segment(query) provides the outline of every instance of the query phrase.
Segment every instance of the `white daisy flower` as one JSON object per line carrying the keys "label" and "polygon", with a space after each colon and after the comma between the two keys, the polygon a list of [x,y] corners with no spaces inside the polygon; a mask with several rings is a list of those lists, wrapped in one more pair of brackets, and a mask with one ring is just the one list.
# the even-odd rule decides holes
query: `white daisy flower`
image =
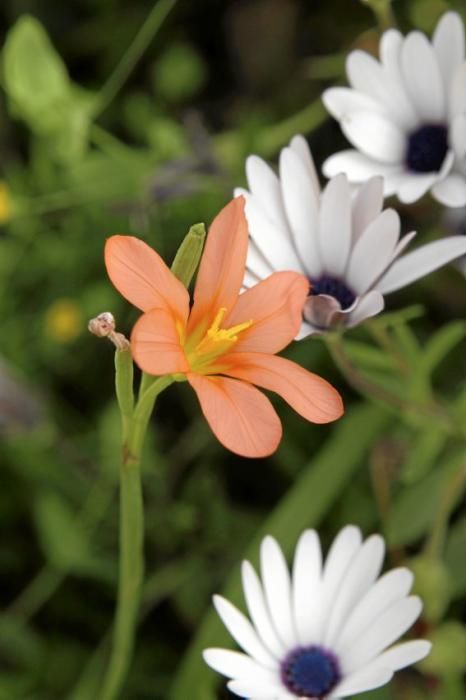
{"label": "white daisy flower", "polygon": [[327,109],[340,123],[343,133],[356,149],[343,151],[332,156],[324,163],[323,172],[328,178],[339,172],[346,172],[351,182],[359,183],[374,175],[383,175],[385,179],[385,196],[396,194],[401,202],[412,203],[429,191],[442,204],[453,207],[466,205],[466,73],[464,24],[458,13],[448,12],[439,20],[431,42],[420,31],[413,31],[405,37],[394,28],[383,33],[380,43],[380,62],[364,51],[357,50],[349,53],[346,68],[350,88],[338,87],[325,90],[322,99]]}
{"label": "white daisy flower", "polygon": [[304,531],[297,544],[291,577],[281,549],[275,540],[268,535],[261,544],[261,581],[249,562],[243,562],[242,574],[243,588],[250,620],[228,601],[217,595],[213,601],[223,622],[244,653],[222,649],[206,649],[203,656],[208,665],[229,679],[228,688],[238,696],[258,700],[315,700],[342,698],[385,685],[396,671],[419,661],[429,653],[432,644],[426,640],[413,640],[393,645],[411,626],[421,613],[422,605],[418,597],[408,595],[414,578],[407,568],[396,568],[378,579],[385,553],[384,540],[377,534],[363,541],[358,527],[347,526],[336,536],[324,564],[318,534],[312,530]]}
{"label": "white daisy flower", "polygon": [[245,196],[250,238],[244,287],[250,287],[277,270],[296,270],[307,276],[311,284],[310,293],[304,309],[304,318],[298,339],[337,326],[351,327],[380,312],[384,306],[383,295],[399,289],[466,253],[466,237],[453,236],[427,244],[404,256],[399,257],[416,233],[409,233],[400,240],[400,220],[396,211],[389,209],[383,210],[383,181],[381,177],[370,178],[354,196],[345,174],[333,177],[321,193],[312,157],[305,139],[296,135],[280,153],[279,176],[258,156],[250,156],[245,164],[249,190],[236,189],[235,194]]}

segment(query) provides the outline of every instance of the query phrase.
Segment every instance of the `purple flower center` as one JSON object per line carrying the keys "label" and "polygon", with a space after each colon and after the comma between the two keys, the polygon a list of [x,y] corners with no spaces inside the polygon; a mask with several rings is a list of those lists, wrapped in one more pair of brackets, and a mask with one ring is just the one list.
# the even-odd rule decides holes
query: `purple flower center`
{"label": "purple flower center", "polygon": [[448,149],[448,130],[444,125],[434,124],[429,124],[421,127],[408,136],[406,154],[406,166],[410,171],[420,173],[435,172],[440,170]]}
{"label": "purple flower center", "polygon": [[338,660],[333,653],[319,646],[313,645],[305,647],[298,647],[288,654],[281,664],[281,679],[286,688],[297,697],[304,698],[320,699],[325,698],[341,679],[341,675]]}
{"label": "purple flower center", "polygon": [[324,275],[317,279],[310,279],[311,285],[310,295],[318,295],[322,294],[330,296],[336,299],[340,303],[342,311],[348,308],[353,304],[356,297],[352,290],[347,287],[345,283],[339,279],[328,275]]}

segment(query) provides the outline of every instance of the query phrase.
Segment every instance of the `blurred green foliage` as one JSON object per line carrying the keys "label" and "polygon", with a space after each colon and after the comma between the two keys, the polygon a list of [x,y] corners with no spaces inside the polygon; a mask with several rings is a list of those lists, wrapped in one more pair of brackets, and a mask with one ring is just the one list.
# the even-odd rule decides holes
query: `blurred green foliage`
{"label": "blurred green foliage", "polygon": [[[3,39],[1,53],[0,150],[1,156],[0,229],[0,443],[2,544],[0,548],[0,700],[89,700],[95,696],[107,655],[117,573],[119,421],[114,399],[112,347],[86,334],[87,319],[110,308],[125,332],[137,317],[106,280],[101,251],[107,235],[127,231],[148,240],[170,262],[191,223],[210,220],[244,178],[244,157],[253,151],[271,159],[296,131],[306,132],[317,161],[345,144],[335,124],[326,118],[318,97],[324,86],[342,80],[343,52],[355,46],[374,51],[378,34],[369,7],[343,0],[274,0],[178,2],[155,18],[152,40],[138,32],[154,6],[151,0],[71,0],[3,0],[0,11]],[[388,564],[413,563],[428,607],[421,631],[436,640],[435,653],[418,670],[403,672],[390,687],[365,695],[370,700],[464,699],[464,597],[466,592],[464,487],[466,404],[464,280],[452,266],[388,299],[389,312],[344,337],[335,364],[321,340],[305,341],[290,348],[287,355],[331,380],[344,394],[348,415],[335,427],[312,427],[280,403],[286,437],[274,457],[253,464],[226,453],[212,438],[187,387],[174,385],[159,401],[144,459],[147,577],[136,654],[124,697],[130,700],[210,700],[227,697],[216,676],[203,665],[198,652],[205,645],[227,642],[210,607],[210,595],[222,588],[238,599],[238,562],[246,554],[254,559],[260,534],[272,531],[290,554],[302,527],[317,526],[326,543],[346,521],[385,533],[389,545]],[[462,1],[394,0],[393,8],[403,30],[416,24],[428,32],[448,6],[466,15]],[[403,214],[424,240],[440,235],[439,212],[425,201]],[[126,51],[139,35],[140,55]]]}

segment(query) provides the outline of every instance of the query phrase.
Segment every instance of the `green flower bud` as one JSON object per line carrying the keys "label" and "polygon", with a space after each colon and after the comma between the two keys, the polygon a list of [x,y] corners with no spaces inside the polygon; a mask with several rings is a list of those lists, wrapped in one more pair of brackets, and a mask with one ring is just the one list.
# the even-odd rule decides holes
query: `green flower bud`
{"label": "green flower bud", "polygon": [[440,676],[445,676],[464,673],[466,670],[466,627],[456,621],[447,621],[434,630],[429,636],[429,638],[433,645],[432,650],[429,656],[419,663],[419,667],[423,672]]}
{"label": "green flower bud", "polygon": [[414,592],[419,595],[424,604],[424,610],[423,615],[426,620],[431,623],[435,623],[442,619],[451,599],[452,587],[451,577],[446,567],[443,562],[426,555],[422,555],[408,562],[409,567],[415,575]]}

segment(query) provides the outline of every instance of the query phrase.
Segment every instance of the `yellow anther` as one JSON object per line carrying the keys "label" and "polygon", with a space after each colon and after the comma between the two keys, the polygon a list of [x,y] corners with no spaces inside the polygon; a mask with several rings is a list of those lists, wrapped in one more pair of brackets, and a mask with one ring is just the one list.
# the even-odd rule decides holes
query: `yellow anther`
{"label": "yellow anther", "polygon": [[219,328],[227,312],[227,307],[221,307],[217,313],[210,327],[207,331],[204,337],[195,348],[194,353],[196,365],[199,361],[203,364],[210,362],[226,352],[228,352],[231,347],[238,339],[238,334],[250,327],[253,323],[252,319],[228,328]]}

